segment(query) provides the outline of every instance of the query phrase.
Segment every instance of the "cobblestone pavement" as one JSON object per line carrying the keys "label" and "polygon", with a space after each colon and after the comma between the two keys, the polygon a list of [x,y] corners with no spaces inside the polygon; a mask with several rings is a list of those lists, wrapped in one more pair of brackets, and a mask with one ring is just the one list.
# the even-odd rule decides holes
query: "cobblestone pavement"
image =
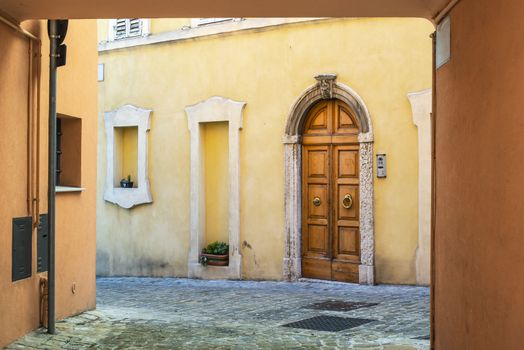
{"label": "cobblestone pavement", "polygon": [[[33,348],[42,349],[302,349],[429,350],[429,341],[421,339],[429,334],[429,290],[423,287],[365,286],[337,283],[299,282],[210,281],[166,278],[99,278],[97,282],[97,310],[84,313],[57,323],[57,335],[50,336],[42,328],[12,343],[7,349]],[[282,325],[320,315],[370,319],[374,321],[355,328],[334,332],[320,331],[283,327]],[[374,306],[364,307],[349,311],[328,311],[309,308],[312,304],[327,301],[334,301],[378,303]]]}

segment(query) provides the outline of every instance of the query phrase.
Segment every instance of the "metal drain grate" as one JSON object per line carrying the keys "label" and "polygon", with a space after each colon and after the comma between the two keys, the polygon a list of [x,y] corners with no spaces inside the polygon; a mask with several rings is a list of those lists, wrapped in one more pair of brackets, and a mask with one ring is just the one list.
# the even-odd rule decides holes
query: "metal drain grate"
{"label": "metal drain grate", "polygon": [[349,311],[378,305],[378,303],[354,302],[350,302],[335,300],[329,300],[309,305],[305,308],[320,310],[333,311]]}
{"label": "metal drain grate", "polygon": [[306,329],[321,331],[336,332],[343,330],[357,327],[375,321],[370,319],[351,318],[347,318],[332,316],[322,315],[283,325],[283,327]]}
{"label": "metal drain grate", "polygon": [[427,336],[421,336],[413,338],[415,340],[430,340],[430,335],[425,335]]}

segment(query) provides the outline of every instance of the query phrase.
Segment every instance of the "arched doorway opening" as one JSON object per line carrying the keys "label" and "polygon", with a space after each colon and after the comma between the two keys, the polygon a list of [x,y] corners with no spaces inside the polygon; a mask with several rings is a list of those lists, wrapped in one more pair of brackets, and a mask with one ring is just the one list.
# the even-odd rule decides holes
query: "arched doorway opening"
{"label": "arched doorway opening", "polygon": [[[337,76],[333,74],[324,74],[316,77],[317,83],[305,91],[297,100],[290,111],[283,140],[285,150],[285,230],[284,277],[290,280],[295,280],[303,276],[303,254],[302,235],[304,227],[303,188],[303,176],[302,172],[304,140],[309,137],[304,134],[308,119],[319,102],[340,101],[331,103],[345,107],[352,116],[354,121],[353,134],[353,151],[358,151],[358,174],[353,178],[358,179],[358,191],[357,200],[352,196],[353,215],[358,215],[358,225],[359,259],[353,255],[352,266],[345,266],[353,272],[351,280],[364,284],[374,284],[374,257],[375,253],[374,242],[373,189],[373,137],[371,121],[367,108],[360,97],[350,88],[335,81]],[[325,235],[327,243],[332,247],[332,240]],[[351,193],[344,193],[342,201],[346,195]],[[329,254],[334,255],[331,250]]]}

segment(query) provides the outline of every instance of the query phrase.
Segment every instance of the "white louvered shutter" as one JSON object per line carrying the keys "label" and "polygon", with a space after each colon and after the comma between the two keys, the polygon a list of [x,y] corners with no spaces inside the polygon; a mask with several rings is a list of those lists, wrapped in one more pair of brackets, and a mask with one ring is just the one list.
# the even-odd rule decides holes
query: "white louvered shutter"
{"label": "white louvered shutter", "polygon": [[144,28],[142,19],[138,18],[134,18],[128,19],[125,18],[121,19],[117,19],[113,21],[114,25],[113,26],[113,35],[112,39],[115,40],[131,37],[141,36],[143,34]]}
{"label": "white louvered shutter", "polygon": [[140,19],[138,18],[133,18],[128,20],[129,26],[128,36],[131,37],[136,36],[140,36],[142,33],[142,23]]}
{"label": "white louvered shutter", "polygon": [[126,38],[125,37],[127,36],[127,19],[116,19],[114,27],[114,39]]}

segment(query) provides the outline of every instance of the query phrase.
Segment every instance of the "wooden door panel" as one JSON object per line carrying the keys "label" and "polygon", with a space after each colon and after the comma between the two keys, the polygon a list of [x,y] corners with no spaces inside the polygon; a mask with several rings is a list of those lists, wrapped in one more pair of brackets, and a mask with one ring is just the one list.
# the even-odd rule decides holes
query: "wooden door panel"
{"label": "wooden door panel", "polygon": [[[358,187],[355,185],[338,184],[337,189],[336,200],[337,212],[336,220],[355,221],[359,221],[359,208]],[[348,209],[343,205],[347,205],[348,200],[344,199],[348,194],[350,197],[349,201],[351,205]]]}
{"label": "wooden door panel", "polygon": [[335,102],[333,106],[334,116],[334,133],[343,134],[358,134],[359,130],[358,125],[358,120],[354,113],[343,103],[339,102]]}
{"label": "wooden door panel", "polygon": [[336,156],[338,161],[338,169],[337,167],[338,172],[337,174],[339,179],[344,178],[358,178],[359,174],[358,163],[358,157],[359,155],[358,150],[354,150],[341,148],[337,148],[337,152]]}
{"label": "wooden door panel", "polygon": [[339,144],[358,143],[358,134],[348,134],[346,135],[305,135],[302,142],[303,145],[308,145],[329,144]]}
{"label": "wooden door panel", "polygon": [[338,255],[347,255],[358,256],[359,254],[358,249],[359,251],[359,229],[352,227],[339,227],[337,247]]}
{"label": "wooden door panel", "polygon": [[315,147],[307,150],[307,163],[308,169],[307,174],[308,178],[319,178],[327,180],[328,178],[328,160],[329,156],[327,147]]}
{"label": "wooden door panel", "polygon": [[352,264],[360,264],[360,241],[359,232],[358,228],[350,227],[343,227],[339,226],[336,234],[335,235],[336,240],[333,253],[333,259],[341,263],[344,262]]}
{"label": "wooden door panel", "polygon": [[332,279],[337,281],[344,282],[359,283],[359,263],[350,263],[345,261],[333,260],[332,263]]}
{"label": "wooden door panel", "polygon": [[309,116],[307,120],[305,125],[304,136],[308,136],[312,134],[319,135],[328,135],[332,133],[333,125],[332,110],[333,106],[329,102],[325,101],[319,103],[310,111]]}
{"label": "wooden door panel", "polygon": [[329,280],[332,278],[331,263],[332,263],[330,258],[314,258],[302,257],[302,276],[309,278]]}
{"label": "wooden door panel", "polygon": [[309,128],[311,130],[324,130],[328,128],[328,117],[327,108],[322,108],[324,109],[319,110],[313,118],[310,123]]}
{"label": "wooden door panel", "polygon": [[327,226],[328,215],[329,217],[328,197],[329,193],[327,184],[309,184],[307,192],[308,193],[307,200],[308,213],[307,216],[308,220],[315,219],[324,219]]}
{"label": "wooden door panel", "polygon": [[337,122],[338,129],[342,129],[355,128],[355,124],[352,119],[350,115],[343,107],[339,106],[339,113]]}
{"label": "wooden door panel", "polygon": [[308,225],[308,253],[313,253],[320,254],[325,257],[329,256],[328,250],[329,248],[329,234],[328,230],[327,225]]}

